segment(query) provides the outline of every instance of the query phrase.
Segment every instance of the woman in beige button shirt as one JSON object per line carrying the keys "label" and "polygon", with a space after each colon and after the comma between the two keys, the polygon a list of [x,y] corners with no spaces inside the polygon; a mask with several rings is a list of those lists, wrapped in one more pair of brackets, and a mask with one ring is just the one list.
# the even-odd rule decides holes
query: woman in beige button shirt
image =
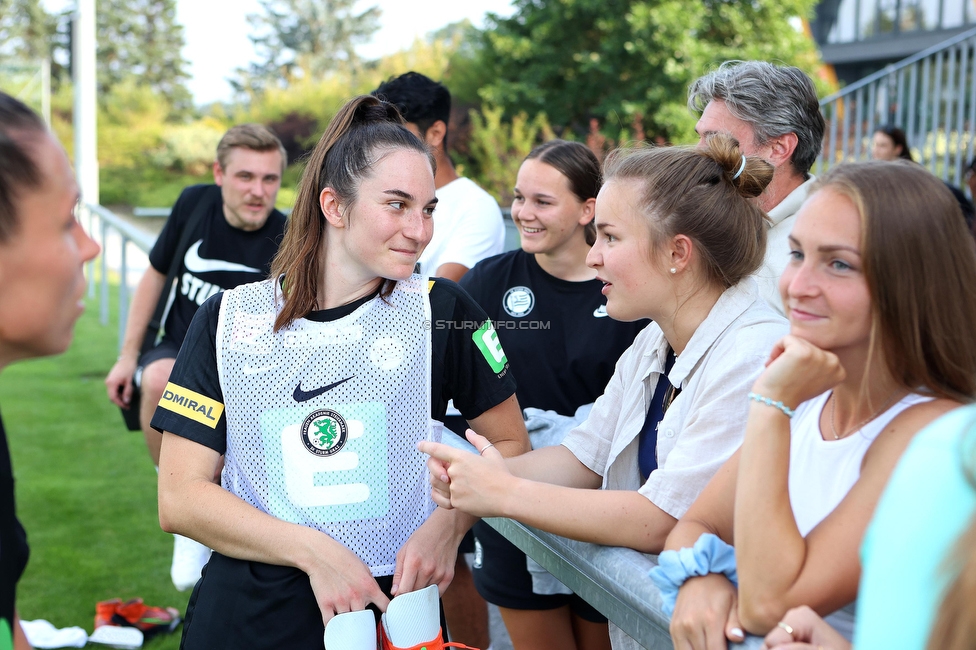
{"label": "woman in beige button shirt", "polygon": [[[772,168],[760,159],[743,157],[731,137],[714,135],[702,149],[666,148],[620,152],[608,161],[596,208],[598,237],[586,260],[604,283],[608,315],[619,320],[653,319],[621,358],[603,396],[597,400],[586,422],[569,434],[561,446],[542,448],[506,462],[482,437],[467,433],[482,458],[433,443],[421,443],[420,449],[430,455],[436,502],[480,516],[504,516],[574,539],[659,553],[669,532],[714,473],[741,443],[748,410],[747,394],[774,342],[786,332],[786,322],[764,302],[751,275],[763,261],[767,226],[765,214],[747,199],[758,196],[771,178]],[[628,637],[611,625],[614,648],[635,647]]]}

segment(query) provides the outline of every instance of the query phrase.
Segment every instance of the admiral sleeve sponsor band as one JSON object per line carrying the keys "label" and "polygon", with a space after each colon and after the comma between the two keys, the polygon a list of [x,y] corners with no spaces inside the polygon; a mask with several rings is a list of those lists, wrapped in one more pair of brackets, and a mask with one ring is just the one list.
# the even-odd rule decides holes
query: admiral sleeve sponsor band
{"label": "admiral sleeve sponsor band", "polygon": [[215,428],[224,410],[224,404],[198,393],[169,382],[166,386],[158,406],[172,412],[205,425],[211,428]]}

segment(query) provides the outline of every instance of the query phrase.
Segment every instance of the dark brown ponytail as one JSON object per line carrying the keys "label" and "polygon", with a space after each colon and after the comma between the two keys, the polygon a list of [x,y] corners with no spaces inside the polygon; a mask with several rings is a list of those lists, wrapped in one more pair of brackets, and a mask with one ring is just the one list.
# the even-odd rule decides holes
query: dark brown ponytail
{"label": "dark brown ponytail", "polygon": [[[436,162],[424,143],[405,128],[403,119],[394,105],[365,94],[349,100],[333,118],[310,156],[300,183],[298,195],[281,246],[272,264],[271,277],[285,276],[286,280],[282,290],[284,305],[275,322],[276,331],[314,310],[323,267],[320,251],[324,240],[327,225],[318,199],[323,189],[331,188],[346,209],[354,203],[362,180],[381,157],[390,151],[406,149],[420,152],[427,156],[433,169]],[[387,279],[380,293],[386,297],[393,289],[396,283]]]}

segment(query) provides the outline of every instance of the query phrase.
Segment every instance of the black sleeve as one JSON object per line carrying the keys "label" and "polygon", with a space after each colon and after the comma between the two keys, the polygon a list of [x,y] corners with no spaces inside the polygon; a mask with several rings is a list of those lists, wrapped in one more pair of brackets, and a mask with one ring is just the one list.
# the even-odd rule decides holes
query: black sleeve
{"label": "black sleeve", "polygon": [[447,401],[453,399],[455,407],[470,421],[515,394],[515,381],[509,369],[508,361],[485,312],[464,290],[452,281],[438,278],[431,289],[432,335],[434,366],[432,382],[441,374],[440,386],[434,384],[432,394],[435,419],[443,419]]}
{"label": "black sleeve", "polygon": [[171,213],[150,252],[149,261],[153,268],[164,275],[168,275],[172,262],[184,228],[196,204],[204,195],[206,189],[215,186],[205,185],[196,185],[185,188],[173,206]]}
{"label": "black sleeve", "polygon": [[484,275],[485,266],[484,261],[480,261],[466,273],[462,277],[458,282],[459,286],[478,303],[482,304],[485,288],[485,280]]}
{"label": "black sleeve", "polygon": [[[170,376],[168,386],[155,412],[151,422],[153,428],[160,431],[167,431],[199,443],[223,454],[226,448],[226,420],[223,414],[223,398],[217,370],[216,345],[217,323],[223,292],[209,298],[197,311],[192,320]],[[196,417],[188,417],[187,413],[193,413]]]}

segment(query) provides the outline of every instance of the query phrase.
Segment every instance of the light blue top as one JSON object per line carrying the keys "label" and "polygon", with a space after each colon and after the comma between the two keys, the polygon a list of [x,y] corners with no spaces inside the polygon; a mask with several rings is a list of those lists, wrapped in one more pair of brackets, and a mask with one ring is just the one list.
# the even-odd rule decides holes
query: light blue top
{"label": "light blue top", "polygon": [[953,552],[956,540],[969,525],[976,505],[976,493],[966,477],[964,466],[976,468],[976,404],[947,413],[918,433],[897,465],[868,528],[861,548],[862,572],[858,601],[854,646],[858,650],[888,649],[923,650],[946,587],[954,576],[946,574],[942,561]]}

